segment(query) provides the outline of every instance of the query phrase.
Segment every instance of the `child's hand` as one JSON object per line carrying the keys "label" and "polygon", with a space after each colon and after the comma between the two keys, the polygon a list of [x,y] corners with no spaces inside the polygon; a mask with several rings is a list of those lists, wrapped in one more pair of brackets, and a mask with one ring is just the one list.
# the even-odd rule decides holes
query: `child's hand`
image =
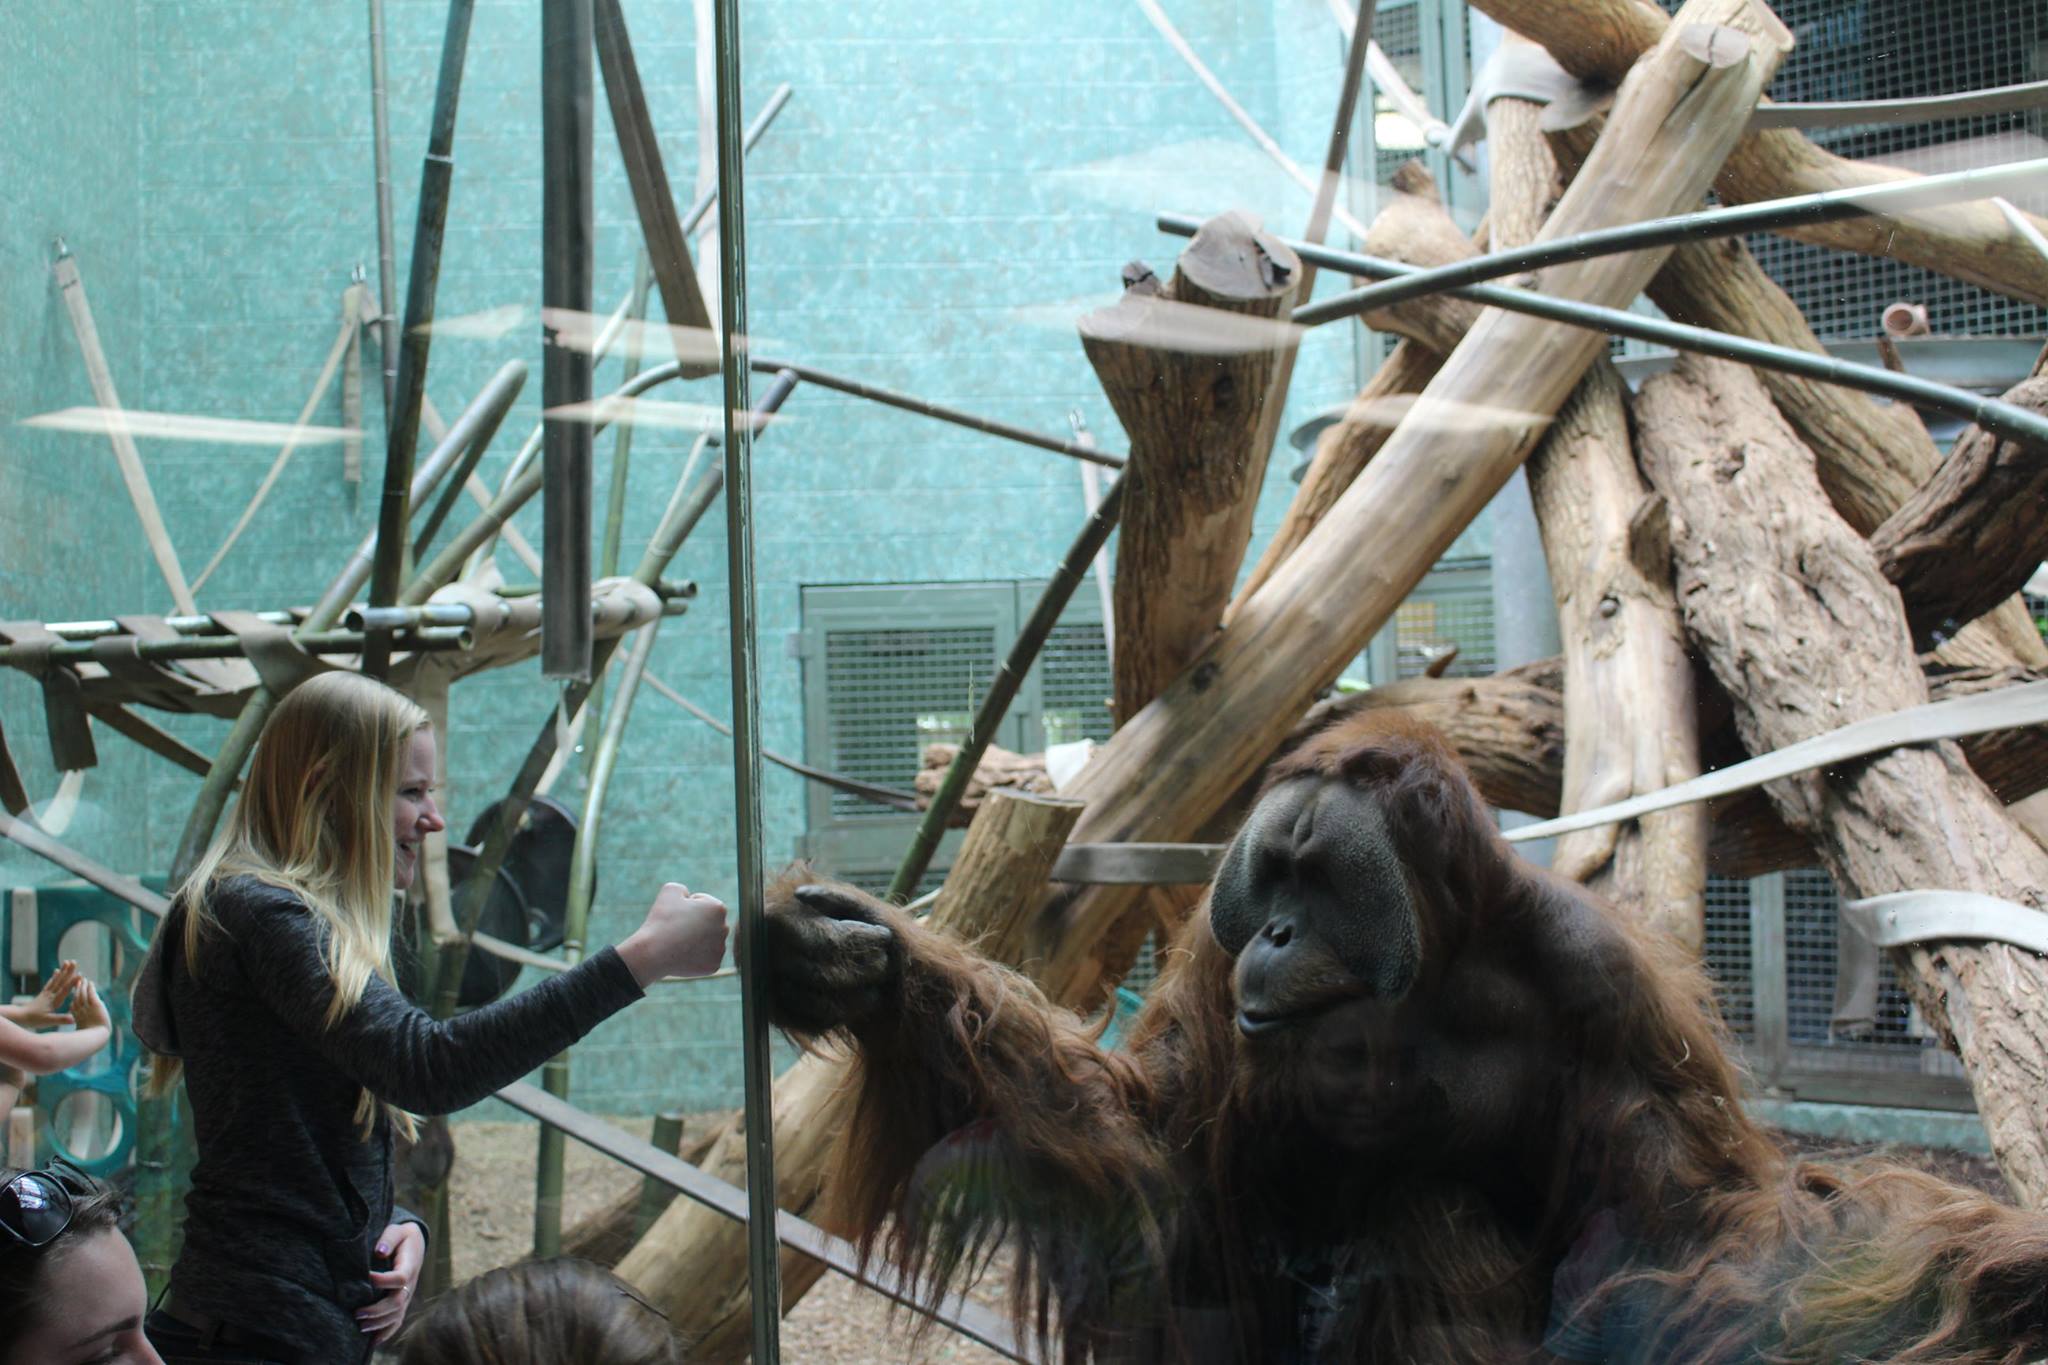
{"label": "child's hand", "polygon": [[80,980],[73,1000],[72,1015],[80,1030],[96,1027],[106,1027],[111,1033],[112,1023],[110,1015],[95,986],[90,980]]}
{"label": "child's hand", "polygon": [[75,960],[64,960],[35,996],[26,1004],[11,1011],[13,1021],[30,1030],[46,1029],[74,1023],[73,1015],[63,1011],[63,1005],[81,979]]}

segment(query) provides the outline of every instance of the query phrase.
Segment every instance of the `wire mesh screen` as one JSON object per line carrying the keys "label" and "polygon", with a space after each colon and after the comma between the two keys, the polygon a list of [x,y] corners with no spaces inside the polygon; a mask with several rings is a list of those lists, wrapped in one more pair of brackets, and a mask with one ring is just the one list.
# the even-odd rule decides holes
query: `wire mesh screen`
{"label": "wire mesh screen", "polygon": [[[1428,83],[1424,75],[1420,4],[1379,7],[1373,22],[1372,37],[1412,89],[1426,95]],[[1383,93],[1373,92],[1374,182],[1386,186],[1400,165],[1420,155],[1426,146],[1421,129],[1414,126]]]}
{"label": "wire mesh screen", "polygon": [[[922,747],[933,742],[961,742],[996,666],[996,633],[993,627],[960,626],[934,629],[846,629],[826,632],[824,656],[831,742],[829,766],[851,777],[907,788],[919,769]],[[835,819],[895,819],[895,813],[844,793],[834,792],[830,808]]]}
{"label": "wire mesh screen", "polygon": [[[1797,44],[1768,92],[1780,101],[1830,102],[1921,97],[2038,80],[2048,73],[2048,6],[2033,0],[1776,0],[1772,9],[1793,30]],[[1877,333],[1879,312],[1894,300],[1921,302],[1935,334],[1970,335],[2048,332],[2048,311],[1922,269],[1764,234],[1748,239],[1762,266],[1798,303],[1816,334],[1825,340],[1866,339]],[[1873,124],[1809,130],[1807,135],[1825,149],[1848,159],[1880,161],[1922,173],[1950,171],[2039,156],[2048,151],[2048,117],[2039,110],[1910,124]]]}
{"label": "wire mesh screen", "polygon": [[1094,623],[1060,623],[1055,625],[1037,663],[1041,674],[1041,743],[1046,746],[1083,740],[1106,741],[1114,728],[1109,704],[1113,691],[1110,657],[1101,625]]}
{"label": "wire mesh screen", "polygon": [[1749,1040],[1754,1034],[1754,988],[1749,911],[1749,883],[1745,880],[1709,876],[1705,894],[1705,957],[1719,1008],[1730,1032],[1739,1039]]}
{"label": "wire mesh screen", "polygon": [[1482,562],[1464,565],[1440,565],[1395,612],[1396,676],[1403,679],[1421,675],[1443,652],[1455,648],[1457,653],[1441,676],[1458,677],[1487,676],[1495,671],[1495,627],[1489,567]]}

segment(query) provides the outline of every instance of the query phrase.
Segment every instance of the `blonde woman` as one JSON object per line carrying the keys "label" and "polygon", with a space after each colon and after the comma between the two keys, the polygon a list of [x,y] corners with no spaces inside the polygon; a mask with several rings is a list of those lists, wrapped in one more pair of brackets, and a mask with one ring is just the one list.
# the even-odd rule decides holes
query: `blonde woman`
{"label": "blonde woman", "polygon": [[182,1064],[198,1145],[182,1242],[165,1305],[149,1319],[149,1335],[167,1362],[224,1360],[335,1365],[361,1361],[400,1328],[426,1251],[422,1227],[391,1202],[391,1140],[419,1114],[444,1113],[477,1102],[571,1044],[664,975],[703,976],[722,960],[727,929],[723,904],[669,883],[632,936],[528,991],[444,1023],[419,1010],[393,986],[390,950],[392,892],[414,880],[423,839],[445,826],[434,804],[435,741],[425,713],[401,694],[359,675],[335,672],[307,681],[281,701],[262,734],[240,799],[221,835],[177,892],[136,988],[136,1032],[157,1054],[158,1083],[167,1085]]}

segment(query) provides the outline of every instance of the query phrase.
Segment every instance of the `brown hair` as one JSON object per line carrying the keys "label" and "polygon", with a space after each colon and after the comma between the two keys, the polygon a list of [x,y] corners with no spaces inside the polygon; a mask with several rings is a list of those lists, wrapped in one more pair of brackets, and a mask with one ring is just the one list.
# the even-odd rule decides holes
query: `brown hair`
{"label": "brown hair", "polygon": [[[121,1198],[119,1190],[85,1179],[88,1193],[73,1192],[74,1206],[70,1224],[56,1240],[40,1248],[26,1248],[11,1238],[0,1234],[0,1360],[9,1359],[17,1341],[39,1322],[45,1307],[63,1307],[47,1292],[48,1276],[65,1257],[93,1236],[108,1232],[119,1233]],[[0,1167],[0,1186],[25,1173],[16,1168]],[[71,1184],[82,1183],[75,1176]]]}
{"label": "brown hair", "polygon": [[564,1258],[519,1263],[485,1272],[440,1298],[404,1334],[402,1365],[680,1365],[684,1357],[665,1316],[613,1274],[587,1261]]}

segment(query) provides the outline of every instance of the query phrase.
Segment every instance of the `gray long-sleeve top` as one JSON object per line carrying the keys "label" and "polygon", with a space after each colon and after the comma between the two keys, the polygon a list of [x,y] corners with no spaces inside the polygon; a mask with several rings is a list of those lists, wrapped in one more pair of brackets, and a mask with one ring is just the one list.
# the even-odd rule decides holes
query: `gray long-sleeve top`
{"label": "gray long-sleeve top", "polygon": [[199,976],[184,968],[182,917],[174,914],[161,928],[138,990],[137,1028],[146,1044],[182,1055],[199,1153],[187,1199],[183,1247],[170,1278],[174,1304],[289,1344],[320,1365],[362,1361],[369,1348],[352,1315],[379,1295],[368,1279],[376,1239],[392,1218],[391,1128],[381,1116],[366,1137],[354,1117],[361,1088],[413,1113],[442,1114],[479,1101],[567,1047],[642,993],[622,960],[610,947],[534,988],[449,1021],[438,1021],[374,976],[359,1003],[330,1028],[326,1018],[334,987],[324,959],[324,928],[294,895],[250,877],[219,882],[208,901],[222,931],[202,937]]}

